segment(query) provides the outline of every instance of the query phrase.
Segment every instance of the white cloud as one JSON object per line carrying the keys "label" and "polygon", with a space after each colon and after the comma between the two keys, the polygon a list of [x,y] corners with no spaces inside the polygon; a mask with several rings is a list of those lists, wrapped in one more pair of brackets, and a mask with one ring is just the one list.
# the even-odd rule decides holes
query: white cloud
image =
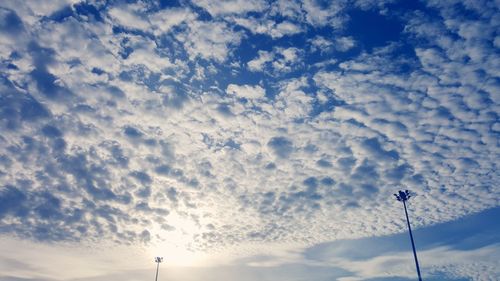
{"label": "white cloud", "polygon": [[327,52],[332,49],[333,44],[334,43],[329,40],[321,36],[316,36],[316,37],[311,40],[310,40],[313,51],[318,51],[318,50],[322,52]]}
{"label": "white cloud", "polygon": [[187,9],[183,9],[179,8],[180,9],[174,9],[162,10],[148,17],[152,25],[155,30],[155,35],[159,35],[163,33],[169,32],[172,28],[186,22],[190,22],[196,19],[197,16],[191,11]]}
{"label": "white cloud", "polygon": [[[304,0],[302,4],[304,10],[306,14],[306,19],[308,23],[314,26],[324,26],[329,25],[333,27],[339,27],[343,24],[344,20],[343,16],[340,13],[343,9],[344,4],[340,2],[319,3],[315,0]],[[322,7],[321,5],[325,5],[327,7]]]}
{"label": "white cloud", "polygon": [[356,44],[355,40],[351,37],[341,37],[335,39],[335,48],[340,51],[347,51],[353,48]]}
{"label": "white cloud", "polygon": [[232,28],[223,22],[210,22],[193,21],[189,25],[187,34],[178,34],[177,37],[183,42],[186,49],[193,61],[197,56],[205,59],[213,59],[219,62],[225,61],[230,53],[231,47],[239,44],[242,37],[241,33],[233,31]]}
{"label": "white cloud", "polygon": [[61,0],[47,1],[27,0],[22,2],[14,0],[7,0],[2,2],[2,6],[14,10],[22,18],[25,23],[32,25],[36,23],[41,17],[48,16],[61,9],[65,7],[71,6],[76,3],[80,2],[80,0]]}
{"label": "white cloud", "polygon": [[500,48],[500,36],[496,36],[494,40],[493,39],[493,44],[496,48]]}
{"label": "white cloud", "polygon": [[274,105],[276,110],[278,110],[282,114],[280,117],[281,120],[287,120],[292,121],[299,118],[308,118],[309,114],[312,109],[311,104],[314,99],[310,96],[305,93],[302,89],[303,87],[307,87],[307,82],[304,76],[302,79],[294,79],[290,81],[286,81],[282,82],[281,92],[279,93],[277,97]]}
{"label": "white cloud", "polygon": [[248,29],[255,34],[266,34],[272,37],[273,39],[280,38],[287,35],[291,35],[299,33],[303,31],[301,27],[291,22],[285,21],[278,23],[274,21],[270,20],[259,20],[252,18],[235,18],[234,21],[237,24],[243,26]]}
{"label": "white cloud", "polygon": [[302,4],[301,1],[295,0],[277,0],[279,1],[274,1],[272,6],[271,9],[271,14],[278,14],[287,18],[301,22],[304,21],[303,11],[301,7]]}
{"label": "white cloud", "polygon": [[[458,250],[447,247],[439,247],[424,251],[419,251],[419,257],[421,266],[421,270],[425,279],[429,274],[425,272],[439,273],[446,273],[449,277],[462,278],[469,278],[474,281],[485,280],[494,280],[499,273],[498,268],[499,264],[497,259],[498,251],[498,245],[493,245],[488,247],[472,250]],[[334,260],[331,263],[356,274],[357,276],[341,278],[339,280],[346,281],[365,280],[368,278],[386,278],[392,276],[396,276],[410,278],[414,278],[415,274],[414,266],[411,254],[405,255],[403,258],[399,252],[398,254],[388,254],[365,260],[360,261]]]}
{"label": "white cloud", "polygon": [[258,57],[252,60],[247,63],[248,67],[251,71],[263,71],[264,69],[264,65],[269,62],[273,60],[273,56],[270,52],[264,51],[258,51]]}
{"label": "white cloud", "polygon": [[[51,278],[58,276],[64,279],[83,278],[87,278],[111,273],[115,270],[134,270],[146,268],[149,265],[148,258],[145,254],[138,250],[125,247],[116,247],[111,251],[108,250],[104,251],[95,249],[80,249],[72,247],[69,245],[42,245],[28,241],[24,241],[9,238],[1,240],[3,252],[9,256],[1,256],[2,259],[10,258],[11,260],[22,261],[26,267],[18,266],[2,266],[1,271],[0,278],[8,276],[22,276],[25,278]],[[128,259],[115,258],[125,254],[133,252],[136,258],[133,263]],[[109,265],[112,265],[115,269],[109,271]],[[60,264],[57,268],[52,265],[55,263]],[[36,269],[36,273],[31,270],[34,266]],[[103,244],[101,248],[107,248]]]}
{"label": "white cloud", "polygon": [[125,27],[131,28],[133,29],[148,30],[151,26],[148,20],[143,17],[140,13],[140,6],[132,5],[127,5],[129,6],[116,7],[109,9],[108,13],[117,23]]}
{"label": "white cloud", "polygon": [[285,35],[289,35],[299,33],[303,30],[298,26],[290,22],[285,22],[280,23],[276,25],[276,28],[272,29],[270,33],[273,38],[277,38],[281,37]]}
{"label": "white cloud", "polygon": [[[108,36],[112,32],[110,27],[104,24],[86,25],[81,25],[76,19],[69,19],[65,22],[60,24],[48,23],[45,28],[39,32],[39,41],[43,46],[52,48],[58,52],[61,62],[67,63],[71,60],[80,59],[85,66],[89,70],[95,67],[111,73],[117,73],[119,68],[119,63],[112,51],[102,41],[97,38],[89,39],[89,37]],[[59,71],[67,71],[64,68]],[[98,33],[93,32],[97,29]]]}
{"label": "white cloud", "polygon": [[268,70],[274,73],[286,73],[294,70],[301,65],[301,59],[303,52],[299,49],[294,47],[286,48],[277,47],[272,50],[272,52],[262,51],[257,52],[259,56],[252,60],[247,63],[248,67],[251,71],[266,71]]}
{"label": "white cloud", "polygon": [[249,12],[259,12],[265,9],[267,5],[265,1],[259,0],[231,0],[217,1],[201,0],[197,0],[193,2],[199,6],[207,10],[211,15],[216,16],[230,14],[243,14]]}
{"label": "white cloud", "polygon": [[234,95],[238,97],[250,99],[260,99],[265,97],[265,89],[258,85],[253,86],[249,85],[241,85],[229,84],[227,87],[226,92],[230,95]]}

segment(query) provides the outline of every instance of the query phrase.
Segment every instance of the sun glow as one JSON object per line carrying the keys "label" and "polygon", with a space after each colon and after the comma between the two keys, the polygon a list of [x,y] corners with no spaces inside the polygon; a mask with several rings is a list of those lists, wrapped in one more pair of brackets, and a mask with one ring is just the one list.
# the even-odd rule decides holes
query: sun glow
{"label": "sun glow", "polygon": [[193,236],[200,231],[198,226],[194,222],[184,219],[176,214],[172,214],[169,217],[169,223],[175,224],[175,230],[168,231],[156,226],[154,240],[148,248],[149,255],[156,257],[156,256],[163,257],[163,262],[176,266],[202,266],[207,256],[202,252],[191,250],[190,246],[193,242]]}
{"label": "sun glow", "polygon": [[152,245],[149,251],[153,257],[164,257],[163,261],[169,265],[178,266],[198,266],[202,264],[203,256],[202,254],[198,253],[188,250],[185,246],[181,245],[177,245],[173,243],[161,242],[154,245]]}

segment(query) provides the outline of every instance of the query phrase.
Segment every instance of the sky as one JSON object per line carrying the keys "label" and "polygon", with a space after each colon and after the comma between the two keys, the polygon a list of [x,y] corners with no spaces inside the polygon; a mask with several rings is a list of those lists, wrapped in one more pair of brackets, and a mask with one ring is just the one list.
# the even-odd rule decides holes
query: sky
{"label": "sky", "polygon": [[236,280],[240,281],[415,280],[416,274],[402,205],[392,194],[403,188],[413,192],[408,208],[424,280],[496,280],[500,279],[500,174],[498,170],[500,123],[500,2],[496,0],[438,0],[420,1],[366,0],[173,0],[169,1],[59,0],[4,0],[0,2],[0,281],[126,281],[153,280],[156,267],[154,256],[163,256],[158,281]]}

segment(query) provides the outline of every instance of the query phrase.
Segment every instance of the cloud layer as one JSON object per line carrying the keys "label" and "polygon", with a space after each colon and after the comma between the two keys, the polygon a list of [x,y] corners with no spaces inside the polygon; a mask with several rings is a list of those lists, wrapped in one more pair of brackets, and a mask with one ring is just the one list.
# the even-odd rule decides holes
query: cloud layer
{"label": "cloud layer", "polygon": [[[0,132],[0,233],[43,241],[113,241],[120,244],[158,243],[172,241],[191,250],[221,249],[247,243],[281,243],[304,246],[327,241],[398,233],[404,230],[400,207],[390,195],[403,186],[418,194],[410,206],[416,228],[450,220],[499,205],[499,94],[500,49],[498,8],[493,1],[428,1],[415,8],[378,1],[350,1],[327,3],[312,1],[182,1],[175,7],[139,1],[132,4],[68,1],[5,1],[0,4]],[[373,23],[397,26],[395,36],[361,26],[360,16]]]}

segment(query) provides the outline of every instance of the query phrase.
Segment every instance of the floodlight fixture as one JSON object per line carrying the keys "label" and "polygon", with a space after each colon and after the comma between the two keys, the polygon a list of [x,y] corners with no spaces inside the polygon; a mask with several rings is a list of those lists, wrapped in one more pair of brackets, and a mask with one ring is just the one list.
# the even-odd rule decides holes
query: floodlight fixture
{"label": "floodlight fixture", "polygon": [[410,190],[407,190],[403,191],[399,191],[398,194],[394,194],[394,195],[398,201],[400,201],[404,202],[408,200],[410,200],[408,199],[412,196],[409,191]]}
{"label": "floodlight fixture", "polygon": [[159,280],[158,279],[159,264],[163,261],[163,257],[155,257],[154,261],[156,262],[154,263],[157,263],[156,273],[155,277],[155,281]]}
{"label": "floodlight fixture", "polygon": [[410,223],[407,209],[406,204],[406,203],[412,195],[409,190],[400,191],[396,194],[394,194],[394,195],[398,201],[402,202],[404,206],[405,214],[408,228],[411,242],[412,246],[415,263],[419,281],[422,281],[416,250],[413,237]]}

